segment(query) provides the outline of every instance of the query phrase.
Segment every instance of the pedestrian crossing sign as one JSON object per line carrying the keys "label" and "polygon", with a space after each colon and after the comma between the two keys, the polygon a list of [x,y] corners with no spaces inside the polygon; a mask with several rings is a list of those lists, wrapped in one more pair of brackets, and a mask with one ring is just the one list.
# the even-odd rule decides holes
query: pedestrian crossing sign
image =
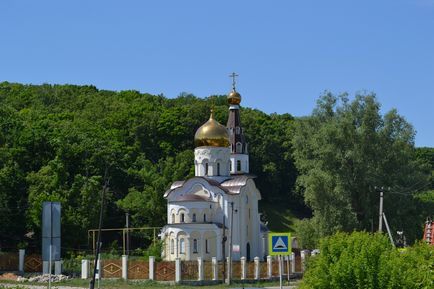
{"label": "pedestrian crossing sign", "polygon": [[268,237],[269,239],[269,255],[290,255],[291,253],[291,234],[289,233],[274,233],[270,232]]}

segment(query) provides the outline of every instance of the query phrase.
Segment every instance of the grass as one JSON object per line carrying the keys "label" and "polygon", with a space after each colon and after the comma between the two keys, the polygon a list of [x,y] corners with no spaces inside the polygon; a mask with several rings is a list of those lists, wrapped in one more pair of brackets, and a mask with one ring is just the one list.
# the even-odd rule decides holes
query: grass
{"label": "grass", "polygon": [[265,212],[268,223],[267,226],[270,231],[283,232],[295,232],[294,225],[297,217],[293,214],[288,206],[283,202],[268,203],[262,202],[260,205],[262,211]]}
{"label": "grass", "polygon": [[[100,284],[100,288],[115,289],[135,289],[166,288],[177,289],[210,288],[227,288],[242,287],[242,283],[238,282],[233,282],[231,285],[221,284],[194,286],[186,285],[176,285],[173,283],[162,283],[148,280],[138,281],[127,281],[116,279],[103,279]],[[89,280],[77,279],[72,279],[64,281],[52,283],[52,288],[56,288],[59,286],[64,286],[88,288],[89,286]],[[7,280],[0,280],[0,289],[6,288],[2,284],[16,284],[16,289],[28,289],[21,285],[32,285],[47,286],[47,283],[37,283],[25,282],[25,283]],[[279,281],[260,281],[256,283],[245,283],[245,287],[256,287],[260,288],[274,286],[279,286]],[[290,285],[294,285],[294,281],[292,281]],[[284,281],[284,285],[286,285],[287,281]],[[97,288],[97,284],[95,284],[95,288]]]}

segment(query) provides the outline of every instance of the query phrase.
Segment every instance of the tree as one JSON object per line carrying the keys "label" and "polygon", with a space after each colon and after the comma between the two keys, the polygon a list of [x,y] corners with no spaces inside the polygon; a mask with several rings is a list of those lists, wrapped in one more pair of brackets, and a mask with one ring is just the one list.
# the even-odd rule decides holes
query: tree
{"label": "tree", "polygon": [[403,230],[410,241],[420,237],[424,211],[414,196],[415,191],[427,188],[429,177],[428,168],[415,158],[414,137],[415,131],[410,124],[394,110],[386,113],[383,117],[380,113],[380,105],[374,95],[357,95],[351,103],[346,94],[338,96],[327,93],[320,98],[311,116],[299,119],[295,122],[292,141],[296,166],[300,173],[297,182],[298,188],[303,192],[305,201],[313,209],[313,218],[307,222],[312,222],[316,233],[311,235],[322,236],[329,235],[339,230],[350,231],[356,229],[374,231],[378,217],[379,187],[389,188],[384,197],[385,210],[391,226],[394,230]]}

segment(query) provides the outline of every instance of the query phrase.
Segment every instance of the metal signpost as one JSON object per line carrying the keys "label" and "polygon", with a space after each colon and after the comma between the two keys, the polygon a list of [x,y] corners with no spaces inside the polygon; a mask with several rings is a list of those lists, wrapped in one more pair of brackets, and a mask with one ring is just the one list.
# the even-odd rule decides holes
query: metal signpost
{"label": "metal signpost", "polygon": [[274,233],[270,232],[269,235],[269,255],[274,256],[278,256],[279,260],[279,266],[280,284],[280,288],[282,289],[283,285],[282,283],[283,277],[283,267],[282,260],[283,260],[282,256],[287,255],[291,255],[291,233]]}
{"label": "metal signpost", "polygon": [[43,202],[42,225],[42,257],[43,261],[48,262],[49,288],[51,288],[51,283],[52,261],[60,261],[61,237],[61,202]]}

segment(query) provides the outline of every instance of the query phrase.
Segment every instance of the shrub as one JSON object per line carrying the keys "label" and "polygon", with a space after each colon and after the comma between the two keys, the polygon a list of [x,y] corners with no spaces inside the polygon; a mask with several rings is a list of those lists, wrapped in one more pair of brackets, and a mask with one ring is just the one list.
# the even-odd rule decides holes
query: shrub
{"label": "shrub", "polygon": [[433,288],[434,272],[433,273],[434,248],[424,244],[418,244],[402,252],[392,247],[386,235],[380,234],[371,234],[364,232],[355,232],[351,234],[338,233],[330,237],[325,238],[320,241],[320,254],[309,259],[307,270],[300,288],[382,288]]}
{"label": "shrub", "polygon": [[161,255],[163,243],[162,241],[156,241],[152,243],[151,244],[144,253],[144,256],[148,261],[149,257],[150,256],[154,256],[156,261],[161,261]]}

